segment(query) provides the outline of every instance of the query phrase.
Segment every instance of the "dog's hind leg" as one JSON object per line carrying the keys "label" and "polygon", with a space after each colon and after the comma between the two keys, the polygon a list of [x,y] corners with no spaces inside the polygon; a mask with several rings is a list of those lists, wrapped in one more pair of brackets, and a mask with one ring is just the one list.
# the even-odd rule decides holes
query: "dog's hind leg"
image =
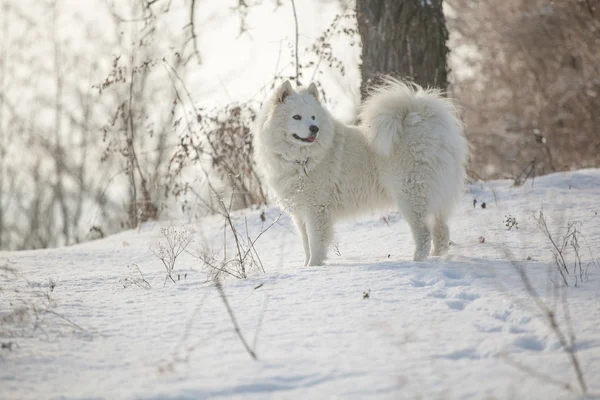
{"label": "dog's hind leg", "polygon": [[309,240],[310,258],[306,265],[309,266],[322,265],[324,260],[326,257],[328,248],[332,238],[333,228],[330,213],[324,208],[307,213],[306,228]]}
{"label": "dog's hind leg", "polygon": [[431,235],[427,226],[424,220],[421,216],[416,216],[412,218],[407,220],[411,228],[412,233],[415,244],[415,249],[413,257],[413,261],[423,261],[429,256],[431,248]]}
{"label": "dog's hind leg", "polygon": [[413,259],[415,261],[422,261],[429,256],[431,248],[431,234],[426,222],[426,200],[418,198],[414,193],[410,193],[410,200],[402,199],[398,200],[398,207],[403,217],[410,226],[415,245],[415,249]]}
{"label": "dog's hind leg", "polygon": [[437,256],[443,255],[448,252],[449,246],[449,229],[446,223],[442,218],[438,216],[435,221],[433,229],[433,248],[432,255]]}
{"label": "dog's hind leg", "polygon": [[304,250],[305,256],[304,266],[308,265],[310,258],[310,249],[308,235],[305,223],[296,216],[294,216],[294,221],[299,233],[300,233],[301,238]]}

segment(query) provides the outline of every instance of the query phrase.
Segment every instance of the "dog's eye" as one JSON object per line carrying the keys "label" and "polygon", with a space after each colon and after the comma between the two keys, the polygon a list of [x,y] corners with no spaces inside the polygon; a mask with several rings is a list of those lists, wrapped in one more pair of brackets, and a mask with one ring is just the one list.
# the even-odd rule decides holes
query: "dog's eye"
{"label": "dog's eye", "polygon": [[315,116],[310,117],[313,119],[311,120],[315,120]]}
{"label": "dog's eye", "polygon": [[301,116],[299,115],[295,115],[294,114],[293,119],[297,120],[301,120]]}

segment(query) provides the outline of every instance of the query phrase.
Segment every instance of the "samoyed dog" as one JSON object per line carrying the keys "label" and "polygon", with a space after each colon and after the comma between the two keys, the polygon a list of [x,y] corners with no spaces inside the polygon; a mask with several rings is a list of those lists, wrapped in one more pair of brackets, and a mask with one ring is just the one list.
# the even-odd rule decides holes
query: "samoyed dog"
{"label": "samoyed dog", "polygon": [[449,243],[448,217],[463,193],[469,147],[454,104],[437,90],[425,90],[417,85],[386,78],[381,86],[372,88],[360,111],[361,126],[348,126],[334,119],[320,103],[318,90],[314,83],[305,88],[294,91],[289,81],[282,84],[265,104],[256,121],[253,139],[255,159],[259,171],[282,204],[291,214],[302,239],[307,266],[322,265],[332,239],[334,223],[340,219],[371,211],[396,207],[410,226],[415,245],[413,260],[422,261],[431,254],[441,255],[448,251]]}

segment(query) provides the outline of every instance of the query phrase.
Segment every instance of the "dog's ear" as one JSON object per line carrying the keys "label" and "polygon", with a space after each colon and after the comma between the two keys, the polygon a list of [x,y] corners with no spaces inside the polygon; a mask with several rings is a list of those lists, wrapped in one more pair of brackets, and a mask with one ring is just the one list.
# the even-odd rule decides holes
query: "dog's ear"
{"label": "dog's ear", "polygon": [[278,90],[277,94],[277,98],[279,103],[283,103],[287,97],[293,93],[294,93],[293,89],[289,80],[286,80],[280,87]]}
{"label": "dog's ear", "polygon": [[313,82],[308,86],[307,91],[309,93],[318,101],[319,101],[319,92],[317,87],[315,83]]}

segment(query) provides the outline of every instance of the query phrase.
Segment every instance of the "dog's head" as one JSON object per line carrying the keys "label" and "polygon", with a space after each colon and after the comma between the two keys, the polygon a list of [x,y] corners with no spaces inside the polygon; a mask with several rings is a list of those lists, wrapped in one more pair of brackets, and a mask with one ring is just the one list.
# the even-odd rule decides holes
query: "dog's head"
{"label": "dog's head", "polygon": [[283,115],[285,120],[286,134],[288,138],[300,145],[309,146],[314,144],[319,137],[320,123],[323,119],[322,111],[323,111],[318,99],[318,90],[315,84],[311,83],[306,89],[297,93],[293,90],[289,81],[285,81],[277,91],[276,96],[278,112]]}
{"label": "dog's head", "polygon": [[269,138],[264,138],[274,145],[296,148],[307,148],[314,147],[322,148],[327,147],[331,141],[332,124],[330,116],[320,103],[318,90],[315,84],[311,83],[307,88],[294,91],[290,82],[286,80],[276,91],[270,101],[265,107],[262,117],[259,117],[260,135],[265,135]]}

